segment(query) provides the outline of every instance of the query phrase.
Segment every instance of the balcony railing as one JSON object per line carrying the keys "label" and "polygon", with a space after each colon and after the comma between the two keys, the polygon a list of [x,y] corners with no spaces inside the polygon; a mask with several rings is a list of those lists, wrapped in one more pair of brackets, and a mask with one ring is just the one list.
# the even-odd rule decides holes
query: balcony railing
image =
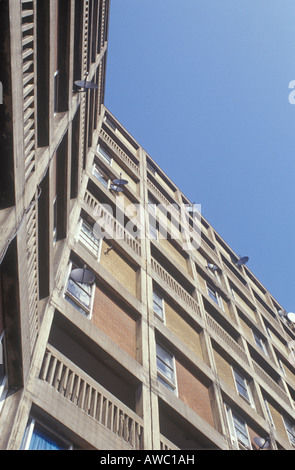
{"label": "balcony railing", "polygon": [[214,333],[216,338],[223,343],[224,347],[227,351],[235,353],[240,360],[248,365],[249,363],[246,352],[242,349],[240,345],[219,325],[210,315],[206,313],[207,324],[208,324],[210,330]]}
{"label": "balcony railing", "polygon": [[162,435],[160,437],[160,450],[165,451],[175,450],[179,450],[179,448],[172,443],[172,442]]}
{"label": "balcony railing", "polygon": [[255,371],[257,375],[277,396],[288,405],[291,407],[291,404],[289,399],[287,395],[284,391],[263,369],[260,365],[258,365],[253,359],[253,366]]}
{"label": "balcony railing", "polygon": [[134,449],[139,450],[143,448],[143,423],[142,419],[81,370],[76,367],[73,363],[51,346],[48,345],[44,358],[39,378],[46,382],[65,398],[70,401],[82,411],[99,423],[104,426]]}
{"label": "balcony railing", "polygon": [[153,258],[151,258],[151,265],[153,270],[159,277],[178,297],[197,314],[200,315],[200,310],[197,301],[177,282],[158,262]]}
{"label": "balcony railing", "polygon": [[99,218],[99,223],[112,238],[116,240],[122,240],[134,251],[136,255],[141,256],[141,247],[140,242],[133,237],[110,213],[106,210],[88,190],[85,190],[84,200],[90,208],[92,208],[95,212],[95,217]]}
{"label": "balcony railing", "polygon": [[102,129],[100,134],[100,138],[114,151],[116,155],[118,155],[121,159],[136,175],[140,175],[140,170],[137,164],[126,154],[114,140],[110,137],[106,131]]}

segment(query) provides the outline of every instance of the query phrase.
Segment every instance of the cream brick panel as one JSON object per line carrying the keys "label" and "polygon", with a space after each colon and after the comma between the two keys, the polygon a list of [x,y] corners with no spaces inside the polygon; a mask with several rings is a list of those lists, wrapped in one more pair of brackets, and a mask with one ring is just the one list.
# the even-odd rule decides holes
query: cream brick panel
{"label": "cream brick panel", "polygon": [[271,404],[268,402],[269,409],[273,420],[276,432],[282,437],[288,441],[288,438],[284,423],[280,412]]}
{"label": "cream brick panel", "polygon": [[253,335],[252,330],[249,326],[243,319],[244,318],[240,318],[241,323],[243,331],[248,339],[253,342]]}
{"label": "cream brick panel", "polygon": [[169,304],[165,301],[165,314],[166,326],[174,333],[195,353],[201,358],[203,359],[200,337],[197,331],[194,330]]}
{"label": "cream brick panel", "polygon": [[135,269],[131,266],[128,263],[114,248],[106,254],[104,253],[110,246],[103,240],[100,262],[101,265],[106,269],[127,289],[136,297],[137,295],[137,273]]}
{"label": "cream brick panel", "polygon": [[215,349],[214,351],[214,355],[217,372],[220,377],[224,382],[230,386],[234,389],[235,389],[235,384],[234,380],[231,366],[224,357],[222,357]]}
{"label": "cream brick panel", "polygon": [[169,255],[186,271],[188,271],[187,266],[186,260],[178,251],[169,241],[169,240],[159,238],[160,245],[162,246],[167,253]]}
{"label": "cream brick panel", "polygon": [[253,311],[243,299],[239,295],[236,291],[235,289],[234,291],[234,295],[238,305],[239,303],[243,309],[252,317],[255,322],[257,321],[255,314]]}

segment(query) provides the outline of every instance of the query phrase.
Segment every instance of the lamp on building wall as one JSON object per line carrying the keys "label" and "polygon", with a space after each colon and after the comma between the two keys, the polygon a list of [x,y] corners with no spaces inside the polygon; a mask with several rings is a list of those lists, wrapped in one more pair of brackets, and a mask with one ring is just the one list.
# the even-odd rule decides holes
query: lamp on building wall
{"label": "lamp on building wall", "polygon": [[106,256],[113,248],[113,247],[111,244],[109,248],[107,248],[107,249],[104,253]]}
{"label": "lamp on building wall", "polygon": [[75,91],[81,92],[85,92],[89,89],[97,89],[98,87],[98,85],[92,82],[87,81],[88,72],[87,72],[84,80],[79,80],[74,82],[74,83],[79,89]]}
{"label": "lamp on building wall", "polygon": [[265,438],[259,437],[254,437],[254,441],[257,445],[259,448],[259,450],[268,448],[270,444],[270,439],[269,437]]}
{"label": "lamp on building wall", "polygon": [[93,284],[95,280],[95,275],[91,271],[87,269],[86,265],[82,268],[76,268],[72,270],[70,276],[72,280],[78,283],[85,284]]}

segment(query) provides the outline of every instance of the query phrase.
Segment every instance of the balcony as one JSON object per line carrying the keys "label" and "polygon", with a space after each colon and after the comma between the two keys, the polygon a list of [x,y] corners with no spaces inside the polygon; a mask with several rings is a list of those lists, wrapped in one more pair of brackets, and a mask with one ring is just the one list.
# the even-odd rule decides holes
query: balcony
{"label": "balcony", "polygon": [[200,312],[198,304],[196,300],[176,281],[152,256],[151,261],[151,265],[152,269],[157,276],[167,287],[171,291],[171,295],[177,300],[177,297],[180,301],[180,303],[184,303],[186,307],[188,307],[195,313],[200,317]]}
{"label": "balcony", "polygon": [[48,344],[39,377],[41,381],[45,382],[63,397],[73,404],[77,408],[94,420],[100,425],[107,429],[124,443],[127,449],[139,450],[143,448],[143,422],[140,417],[104,388],[53,347]]}
{"label": "balcony", "polygon": [[102,129],[100,135],[101,140],[125,163],[129,169],[138,176],[139,176],[140,172],[140,170],[138,166],[121,148],[108,134],[104,129]]}
{"label": "balcony", "polygon": [[141,246],[139,241],[137,240],[109,213],[87,189],[85,192],[84,199],[85,203],[95,212],[95,217],[99,219],[100,223],[107,232],[115,240],[125,241],[124,242],[137,256],[141,257]]}

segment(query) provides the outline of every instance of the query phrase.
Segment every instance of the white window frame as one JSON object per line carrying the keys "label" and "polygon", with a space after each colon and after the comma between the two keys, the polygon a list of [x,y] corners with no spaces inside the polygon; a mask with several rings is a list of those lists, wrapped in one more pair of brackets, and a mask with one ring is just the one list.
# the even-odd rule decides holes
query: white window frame
{"label": "white window frame", "polygon": [[1,381],[0,382],[0,413],[3,406],[8,390],[8,379],[6,371],[5,362],[5,352],[4,354],[5,346],[5,341],[4,330],[0,336],[0,360],[3,365],[4,363],[4,374]]}
{"label": "white window frame", "polygon": [[[225,405],[227,420],[229,428],[231,441],[234,446],[238,449],[245,450],[249,450],[252,448],[251,444],[251,440],[249,435],[248,428],[246,421],[242,418],[229,406]],[[235,422],[235,418],[241,421],[242,422],[244,427],[243,432],[244,433],[247,440],[247,444],[240,439],[239,439],[237,434]]]}
{"label": "white window frame", "polygon": [[[211,298],[223,311],[224,309],[222,299],[217,290],[213,285],[207,282],[206,281],[207,289],[207,293],[210,299]],[[210,294],[211,292],[211,296]]]}
{"label": "white window frame", "polygon": [[[92,254],[98,261],[99,262],[100,260],[102,244],[102,239],[97,238],[94,234],[93,232],[93,228],[82,218],[80,218],[77,229],[76,238],[77,241],[82,244],[84,248]],[[84,226],[90,231],[93,233],[93,237],[98,241],[97,246],[97,250],[92,247],[92,243],[94,245],[96,244],[93,242],[87,243],[87,242],[83,236],[82,233],[84,233],[86,237],[90,238],[83,230],[83,226]]]}
{"label": "white window frame", "polygon": [[[176,371],[175,358],[173,354],[158,342],[156,342],[156,351],[157,371],[157,375],[159,382],[163,384],[167,388],[177,395],[178,394],[177,389],[177,382]],[[162,362],[171,372],[172,376],[172,381],[164,372],[164,371],[159,368],[158,364],[158,360]],[[168,364],[165,360],[160,354],[162,352],[168,355],[171,361],[171,364]]]}
{"label": "white window frame", "polygon": [[220,272],[216,269],[212,269],[209,265],[214,263],[208,263],[208,261],[206,266],[209,272],[213,277],[217,279],[217,280],[221,285],[221,279]]}
{"label": "white window frame", "polygon": [[287,418],[283,416],[283,420],[286,432],[288,436],[289,441],[292,446],[295,447],[295,423],[293,426],[292,423]]}
{"label": "white window frame", "polygon": [[[237,394],[243,399],[255,409],[255,406],[253,398],[249,384],[247,380],[236,368],[232,367],[232,371],[235,383]],[[238,384],[241,388],[245,390],[245,394],[243,394],[240,390]]]}
{"label": "white window frame", "polygon": [[53,202],[53,244],[55,245],[57,241],[57,196],[55,196]]}
{"label": "white window frame", "polygon": [[266,398],[264,398],[264,403],[268,419],[275,431],[275,424],[273,420],[271,412],[269,406],[268,402]]}
{"label": "white window frame", "polygon": [[[111,182],[111,181],[99,166],[95,163],[93,165],[92,173],[95,177],[105,188],[109,190]],[[98,177],[96,173],[96,171],[99,175]]]}
{"label": "white window frame", "polygon": [[[157,289],[154,289],[153,292],[153,311],[157,318],[158,318],[162,321],[165,322],[165,305],[164,298],[158,293]],[[154,308],[155,303],[158,306],[162,313],[163,314],[159,314]],[[155,299],[155,296],[159,297],[158,298],[158,299]],[[158,301],[159,300],[159,303]]]}
{"label": "white window frame", "polygon": [[117,127],[115,123],[107,116],[106,115],[104,119],[105,121],[113,130],[114,131],[118,130],[117,129]]}
{"label": "white window frame", "polygon": [[252,330],[252,332],[255,344],[268,358],[269,356],[266,346],[266,342],[265,339],[261,336],[254,330]]}
{"label": "white window frame", "polygon": [[151,223],[151,219],[149,216],[149,238],[153,240],[159,241],[159,232],[157,226],[157,222],[155,218],[155,224],[153,223]]}
{"label": "white window frame", "polygon": [[96,150],[105,162],[110,166],[112,166],[113,158],[114,157],[111,157],[105,149],[105,148],[98,144]]}
{"label": "white window frame", "polygon": [[280,360],[282,359],[278,357],[278,359],[277,357],[278,361],[279,367],[283,375],[286,377],[287,375],[285,371],[284,365],[282,360]]}
{"label": "white window frame", "polygon": [[49,436],[53,436],[53,440],[55,438],[60,442],[68,449],[65,450],[71,450],[73,449],[73,445],[57,433],[53,431],[46,425],[40,421],[35,419],[36,418],[30,418],[25,431],[21,447],[21,450],[29,450],[30,445],[34,430],[36,425],[38,425],[48,432]]}
{"label": "white window frame", "polygon": [[[69,297],[72,302],[76,305],[77,309],[78,310],[88,319],[92,319],[92,314],[94,302],[96,284],[94,283],[90,286],[91,290],[91,292],[89,296],[90,298],[90,303],[89,308],[80,301],[75,295],[68,291],[68,285],[70,278],[70,274],[72,270],[73,266],[73,262],[70,262],[68,268],[66,279],[66,281],[63,293],[64,298]],[[75,283],[78,284],[80,283]],[[80,311],[82,310],[83,312]]]}
{"label": "white window frame", "polygon": [[58,104],[59,104],[58,100],[59,96],[60,78],[60,70],[56,70],[54,74],[54,82],[53,86],[54,90],[54,98],[53,96],[54,102],[53,104],[54,108],[54,116],[58,114]]}

